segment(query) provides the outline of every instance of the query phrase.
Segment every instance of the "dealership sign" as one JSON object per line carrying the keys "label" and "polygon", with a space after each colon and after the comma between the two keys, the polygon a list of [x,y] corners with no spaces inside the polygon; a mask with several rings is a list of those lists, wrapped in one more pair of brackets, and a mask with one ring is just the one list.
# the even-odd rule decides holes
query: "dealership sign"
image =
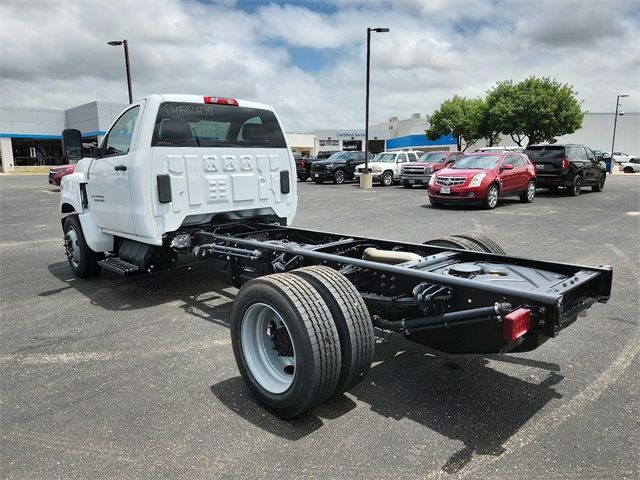
{"label": "dealership sign", "polygon": [[352,138],[361,137],[365,138],[365,132],[359,131],[346,131],[342,132],[337,132],[336,135],[338,138],[345,137]]}

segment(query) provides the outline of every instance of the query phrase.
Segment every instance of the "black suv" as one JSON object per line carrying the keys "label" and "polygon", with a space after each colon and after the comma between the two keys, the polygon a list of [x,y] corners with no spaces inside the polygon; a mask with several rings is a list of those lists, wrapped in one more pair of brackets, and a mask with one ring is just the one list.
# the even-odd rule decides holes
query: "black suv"
{"label": "black suv", "polygon": [[572,144],[550,144],[548,145],[530,145],[524,151],[536,168],[537,179],[536,183],[537,187],[548,188],[556,190],[560,187],[564,187],[570,196],[577,196],[583,186],[591,186],[592,190],[596,192],[602,191],[606,177],[606,167],[604,163],[599,161],[592,150],[582,145]]}
{"label": "black suv", "polygon": [[365,153],[361,151],[344,151],[335,153],[325,160],[317,160],[313,162],[311,169],[311,177],[315,182],[320,184],[327,180],[331,179],[336,184],[341,184],[348,180],[353,180],[355,169],[357,165],[365,161]]}

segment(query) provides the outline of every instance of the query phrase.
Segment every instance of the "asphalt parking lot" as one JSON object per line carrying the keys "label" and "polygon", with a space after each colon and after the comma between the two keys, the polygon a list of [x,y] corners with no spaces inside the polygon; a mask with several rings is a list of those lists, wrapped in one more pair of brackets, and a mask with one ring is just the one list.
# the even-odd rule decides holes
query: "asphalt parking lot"
{"label": "asphalt parking lot", "polygon": [[347,394],[292,422],[272,417],[255,402],[237,374],[226,324],[235,290],[219,282],[206,264],[127,280],[107,271],[89,281],[73,278],[64,255],[57,209],[58,191],[46,185],[44,176],[0,176],[0,268],[1,334],[0,338],[1,478],[20,478],[291,478],[613,478],[638,478],[640,442],[640,177],[610,177],[602,194],[585,190],[577,199],[541,190],[531,206],[505,199],[493,212],[467,207],[436,209],[429,207],[424,189],[392,187],[362,191],[354,185],[299,185],[298,227],[417,242],[468,230],[490,236],[512,255],[590,265],[611,264],[614,268],[614,290],[609,304],[597,304],[557,338],[528,354],[449,356],[406,342],[397,335],[378,343],[374,365],[364,381]]}

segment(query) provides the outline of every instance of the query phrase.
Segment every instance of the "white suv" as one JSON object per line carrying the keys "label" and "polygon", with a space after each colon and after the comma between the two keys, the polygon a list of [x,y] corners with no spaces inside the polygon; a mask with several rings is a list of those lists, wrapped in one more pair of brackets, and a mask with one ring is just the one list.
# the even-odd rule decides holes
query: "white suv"
{"label": "white suv", "polygon": [[[382,152],[377,154],[369,163],[369,171],[372,173],[373,181],[379,182],[383,186],[390,186],[392,183],[400,181],[401,168],[404,163],[411,162],[416,162],[423,152],[413,151],[395,151],[391,152]],[[355,178],[357,181],[365,170],[365,163],[357,165],[355,172]]]}

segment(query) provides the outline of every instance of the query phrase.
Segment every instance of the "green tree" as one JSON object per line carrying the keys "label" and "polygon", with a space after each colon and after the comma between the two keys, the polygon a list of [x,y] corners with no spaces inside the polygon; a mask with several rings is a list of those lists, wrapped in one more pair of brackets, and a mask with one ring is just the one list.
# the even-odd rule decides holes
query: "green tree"
{"label": "green tree", "polygon": [[[480,122],[483,114],[484,106],[484,102],[481,98],[471,99],[454,95],[454,97],[443,102],[437,110],[429,117],[430,127],[426,132],[427,136],[430,140],[435,140],[444,135],[453,134],[457,139],[458,151],[464,151],[471,144],[483,137],[480,131]],[[463,150],[462,146],[463,142],[465,146]]]}
{"label": "green tree", "polygon": [[531,77],[515,85],[512,81],[499,82],[493,89],[488,92],[486,100],[486,121],[504,134],[509,135],[515,143],[521,146],[526,138],[530,144],[544,142],[554,142],[557,136],[572,133],[581,127],[584,115],[581,110],[577,95],[572,86],[546,78]]}

